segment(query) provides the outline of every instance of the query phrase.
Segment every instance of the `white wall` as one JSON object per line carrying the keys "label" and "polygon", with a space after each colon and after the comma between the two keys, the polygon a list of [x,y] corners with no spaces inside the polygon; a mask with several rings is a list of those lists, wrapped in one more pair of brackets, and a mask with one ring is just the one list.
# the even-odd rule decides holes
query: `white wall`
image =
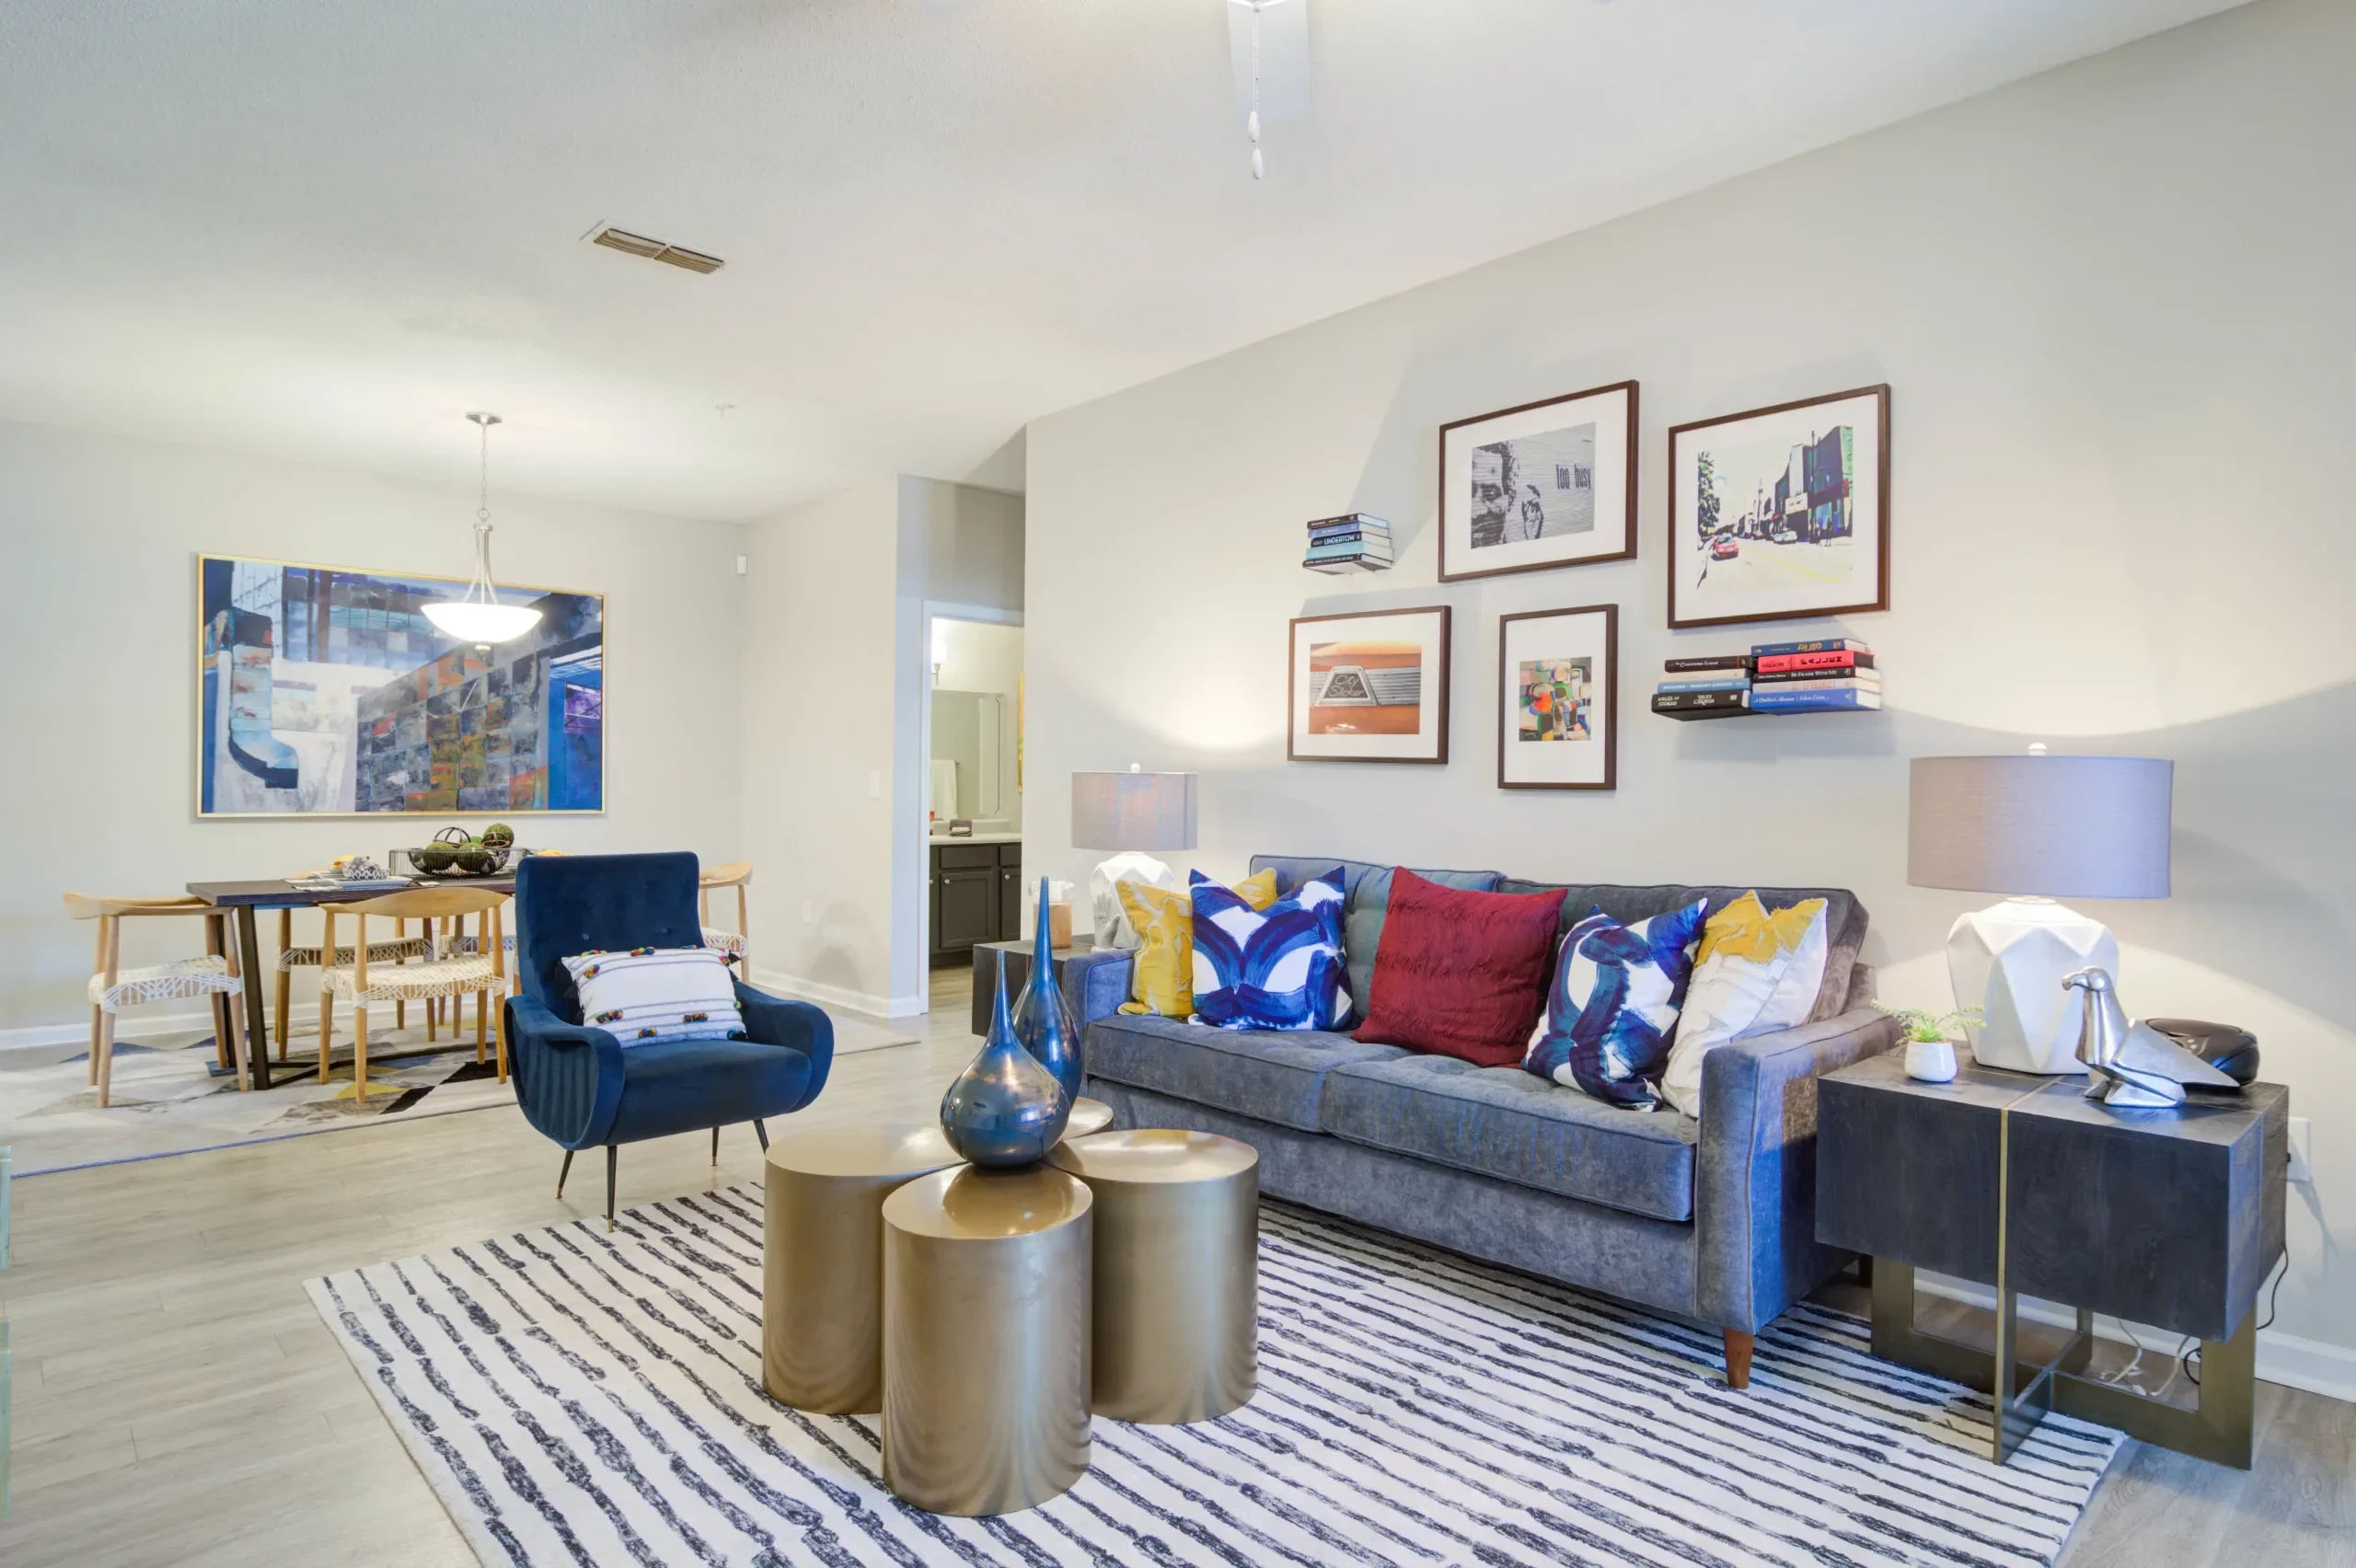
{"label": "white wall", "polygon": [[763,982],[865,1012],[901,1016],[925,1011],[923,793],[928,755],[921,717],[929,664],[923,605],[938,600],[1014,611],[1022,602],[1022,500],[1018,496],[903,476],[807,504],[750,526],[744,697],[745,840],[757,869],[754,970]]}
{"label": "white wall", "polygon": [[[2315,1130],[2316,1182],[2292,1193],[2292,1263],[2262,1369],[2356,1396],[2356,1047],[2345,988],[2356,861],[2356,535],[2349,510],[2345,433],[2356,425],[2356,320],[2347,259],[2356,253],[2356,9],[2318,0],[2268,0],[1363,308],[1033,424],[1028,442],[1029,844],[1035,869],[1079,878],[1094,857],[1069,847],[1068,773],[1138,762],[1203,773],[1199,865],[1224,878],[1259,850],[1503,870],[1558,879],[1846,884],[1862,894],[1886,997],[1944,1003],[1946,928],[1983,898],[1905,885],[1906,758],[2023,747],[2159,755],[2178,762],[2174,898],[2090,905],[2119,933],[2130,1009],[2243,1021]],[[1644,710],[1661,660],[1837,629],[1825,621],[1669,633],[1662,577],[1667,426],[1881,380],[1894,386],[1894,611],[1849,623],[1882,652],[1889,712],[1682,725]],[[1633,376],[1642,383],[1639,561],[1444,585],[1435,582],[1436,428],[1442,421]],[[1284,763],[1286,619],[1304,613],[1441,603],[1455,606],[1452,763],[1445,767]],[[1495,778],[1497,616],[1608,601],[1622,605],[1620,788],[1609,796],[1499,792]],[[1388,576],[1345,582],[1301,570],[1304,521],[1359,508],[1392,520],[1403,555]]]}
{"label": "white wall", "polygon": [[893,859],[891,812],[896,688],[893,608],[896,565],[897,486],[888,479],[799,507],[746,528],[748,568],[743,693],[745,837],[756,871],[752,962],[760,978],[817,997],[880,1012],[890,984]]}
{"label": "white wall", "polygon": [[[456,818],[363,817],[198,822],[194,814],[195,559],[201,551],[454,576],[471,570],[473,491],[20,425],[0,425],[0,521],[10,574],[6,619],[15,666],[0,686],[0,729],[11,749],[0,774],[0,815],[8,845],[0,870],[0,1036],[85,1026],[93,928],[68,920],[58,899],[64,889],[146,895],[178,893],[187,882],[281,876],[356,851],[380,858]],[[580,852],[687,847],[720,860],[738,855],[736,528],[493,493],[494,564],[501,580],[604,592],[607,597],[606,813],[602,816],[507,814],[525,845]],[[202,926],[193,922],[135,922],[126,932],[126,964],[202,951]]]}

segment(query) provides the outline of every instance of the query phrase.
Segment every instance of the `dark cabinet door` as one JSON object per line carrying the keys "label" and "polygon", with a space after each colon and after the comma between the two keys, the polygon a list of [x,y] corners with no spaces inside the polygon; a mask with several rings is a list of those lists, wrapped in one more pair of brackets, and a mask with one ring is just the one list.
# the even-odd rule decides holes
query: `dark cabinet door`
{"label": "dark cabinet door", "polygon": [[998,871],[999,898],[998,915],[999,928],[993,940],[1012,940],[1021,935],[1023,886],[1019,865],[1003,865]]}
{"label": "dark cabinet door", "polygon": [[943,868],[935,872],[933,950],[937,955],[964,953],[979,943],[997,940],[999,905],[999,878],[996,868]]}

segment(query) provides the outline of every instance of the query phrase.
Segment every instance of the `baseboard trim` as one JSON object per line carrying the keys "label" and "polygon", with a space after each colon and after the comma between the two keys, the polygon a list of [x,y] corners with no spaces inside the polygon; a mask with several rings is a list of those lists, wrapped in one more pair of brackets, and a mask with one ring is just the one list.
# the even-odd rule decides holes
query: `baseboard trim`
{"label": "baseboard trim", "polygon": [[929,999],[922,995],[888,997],[880,994],[859,992],[781,972],[755,967],[747,979],[758,988],[794,996],[824,1005],[834,1006],[872,1017],[896,1019],[921,1015],[929,1011]]}
{"label": "baseboard trim", "polygon": [[[2256,1355],[2256,1375],[2258,1378],[2356,1404],[2356,1350],[2268,1330],[2260,1332]],[[2096,1334],[2118,1343],[2131,1345],[2140,1340],[2145,1349],[2165,1355],[2181,1337],[2141,1325],[2132,1336],[2118,1318],[2098,1314],[2093,1319]],[[1919,1291],[1982,1307],[1993,1307],[1993,1291],[1970,1283],[1918,1271],[1916,1277]],[[2042,1302],[2022,1301],[2021,1316],[2050,1326],[2068,1327],[2075,1319],[2063,1309]]]}

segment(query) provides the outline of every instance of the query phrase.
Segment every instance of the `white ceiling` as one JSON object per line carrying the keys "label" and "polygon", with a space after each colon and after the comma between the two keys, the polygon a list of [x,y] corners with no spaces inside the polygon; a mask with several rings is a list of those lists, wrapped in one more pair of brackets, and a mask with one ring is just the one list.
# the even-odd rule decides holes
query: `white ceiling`
{"label": "white ceiling", "polygon": [[[696,517],[741,518],[892,470],[1021,486],[1004,448],[1029,419],[1838,138],[2217,10],[2216,0],[1310,0],[1311,114],[1270,130],[1265,183],[1250,179],[1218,0],[8,0],[0,8],[0,418],[139,434],[455,480],[472,478],[472,407],[503,413],[493,474],[502,485]],[[724,256],[726,270],[705,278],[581,244],[601,221]]]}

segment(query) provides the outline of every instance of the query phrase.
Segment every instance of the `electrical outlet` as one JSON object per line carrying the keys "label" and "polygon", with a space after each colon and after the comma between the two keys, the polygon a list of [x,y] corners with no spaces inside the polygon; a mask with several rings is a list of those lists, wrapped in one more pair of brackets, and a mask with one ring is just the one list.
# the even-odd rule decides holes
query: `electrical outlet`
{"label": "electrical outlet", "polygon": [[2313,1179],[2311,1158],[2311,1121],[2304,1117],[2291,1117],[2288,1125],[2289,1162],[2288,1180],[2292,1182],[2310,1182]]}

